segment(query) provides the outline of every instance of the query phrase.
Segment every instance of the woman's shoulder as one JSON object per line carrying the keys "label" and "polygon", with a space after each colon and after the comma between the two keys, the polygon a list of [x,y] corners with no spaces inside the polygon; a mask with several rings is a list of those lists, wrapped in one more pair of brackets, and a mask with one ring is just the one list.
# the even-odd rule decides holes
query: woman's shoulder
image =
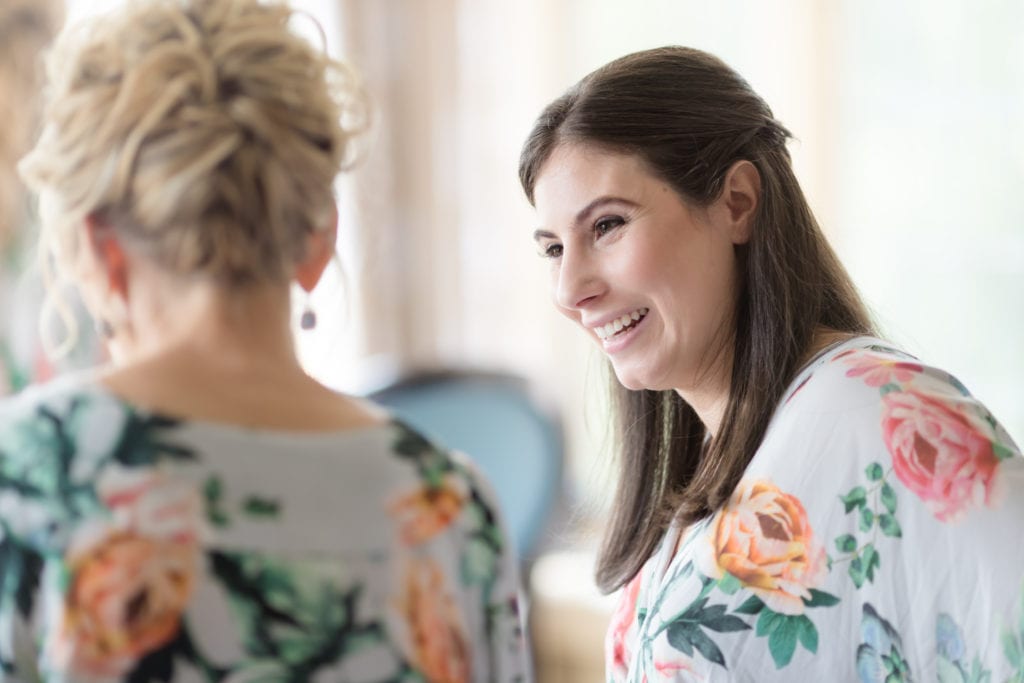
{"label": "woman's shoulder", "polygon": [[792,461],[794,444],[816,462],[823,453],[845,453],[847,465],[854,466],[863,459],[875,462],[879,453],[891,452],[896,461],[923,462],[929,470],[935,466],[930,457],[968,450],[992,466],[1020,453],[1019,448],[993,414],[952,373],[919,360],[892,345],[873,338],[857,338],[825,353],[801,373],[784,399],[762,444],[762,461],[774,461],[770,454]]}
{"label": "woman's shoulder", "polygon": [[[0,432],[13,427],[42,420],[51,422],[93,411],[108,411],[117,407],[98,389],[95,379],[95,371],[85,370],[66,374],[42,383],[29,385],[19,392],[0,400]],[[124,408],[116,408],[117,412],[123,412]]]}
{"label": "woman's shoulder", "polygon": [[982,405],[954,374],[918,359],[894,345],[872,337],[858,337],[837,346],[822,355],[798,376],[782,401],[780,412],[830,414],[847,416],[857,410],[883,409],[906,394],[965,408],[969,404],[987,414]]}

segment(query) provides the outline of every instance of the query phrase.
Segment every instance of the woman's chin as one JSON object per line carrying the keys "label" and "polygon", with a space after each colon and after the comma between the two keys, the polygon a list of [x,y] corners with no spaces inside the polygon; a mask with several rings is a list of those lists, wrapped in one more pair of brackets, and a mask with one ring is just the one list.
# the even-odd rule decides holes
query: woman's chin
{"label": "woman's chin", "polygon": [[651,388],[644,380],[642,376],[631,370],[617,368],[613,363],[613,369],[620,384],[627,389],[633,391],[639,391]]}

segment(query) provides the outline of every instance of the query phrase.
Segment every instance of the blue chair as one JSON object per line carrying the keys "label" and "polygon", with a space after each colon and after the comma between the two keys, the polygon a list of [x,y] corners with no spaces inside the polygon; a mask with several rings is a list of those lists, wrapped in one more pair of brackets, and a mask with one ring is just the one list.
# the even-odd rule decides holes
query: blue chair
{"label": "blue chair", "polygon": [[520,557],[527,561],[536,554],[561,489],[563,469],[561,431],[556,420],[535,403],[523,378],[504,374],[461,371],[435,371],[416,374],[369,394],[369,398],[387,407],[401,419],[449,448],[465,453],[476,463],[494,487]]}

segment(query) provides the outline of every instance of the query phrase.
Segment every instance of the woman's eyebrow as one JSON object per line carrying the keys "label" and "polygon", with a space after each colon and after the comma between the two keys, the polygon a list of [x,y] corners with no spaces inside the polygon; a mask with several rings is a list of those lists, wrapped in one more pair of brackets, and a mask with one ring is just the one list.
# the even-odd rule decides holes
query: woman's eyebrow
{"label": "woman's eyebrow", "polygon": [[[639,207],[639,204],[631,200],[621,197],[609,195],[604,195],[593,200],[577,213],[574,222],[577,225],[581,224],[587,217],[591,213],[595,210],[608,204],[614,203],[623,204],[633,208]],[[533,234],[533,240],[538,241],[541,239],[554,239],[558,236],[546,229],[536,229]]]}
{"label": "woman's eyebrow", "polygon": [[636,202],[622,197],[610,195],[603,195],[592,201],[577,213],[575,220],[576,224],[582,223],[590,213],[596,209],[608,204],[615,203],[625,204],[632,208],[640,206]]}

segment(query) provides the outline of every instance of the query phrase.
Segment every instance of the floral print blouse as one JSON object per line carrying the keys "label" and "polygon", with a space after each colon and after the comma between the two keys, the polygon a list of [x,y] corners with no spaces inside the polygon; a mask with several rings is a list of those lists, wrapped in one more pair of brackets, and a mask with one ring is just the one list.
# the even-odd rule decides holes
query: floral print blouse
{"label": "floral print blouse", "polygon": [[795,378],[741,483],[721,511],[687,529],[670,528],[656,554],[624,589],[606,641],[607,678],[610,682],[705,681],[932,681],[966,683],[1024,681],[1024,457],[989,412],[956,379],[874,339],[858,337],[826,353]]}
{"label": "floral print blouse", "polygon": [[128,406],[87,376],[69,376],[0,404],[0,681],[41,681],[403,682],[522,681],[527,675],[515,563],[490,490],[466,460],[441,449],[399,422],[339,433],[274,432],[174,419]]}

